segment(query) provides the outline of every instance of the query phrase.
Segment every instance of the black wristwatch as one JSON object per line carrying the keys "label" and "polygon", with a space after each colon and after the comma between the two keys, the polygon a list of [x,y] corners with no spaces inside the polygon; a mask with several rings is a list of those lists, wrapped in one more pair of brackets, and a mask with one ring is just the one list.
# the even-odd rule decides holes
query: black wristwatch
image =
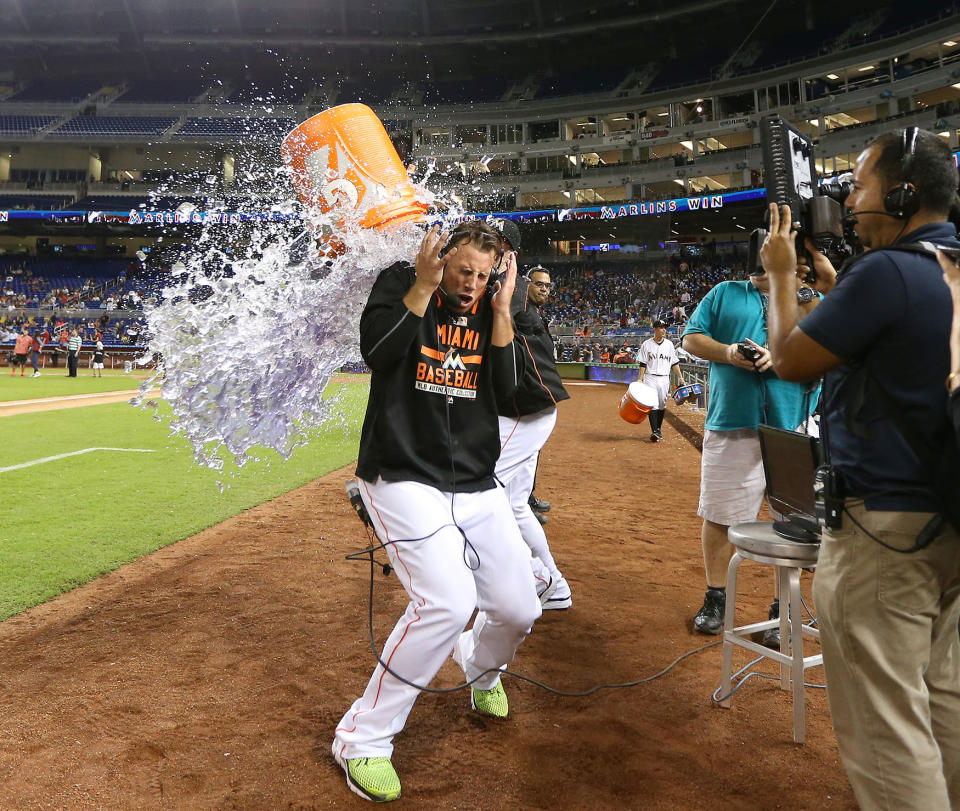
{"label": "black wristwatch", "polygon": [[800,286],[797,291],[797,300],[799,304],[806,304],[811,302],[815,298],[817,294],[812,288],[805,286]]}

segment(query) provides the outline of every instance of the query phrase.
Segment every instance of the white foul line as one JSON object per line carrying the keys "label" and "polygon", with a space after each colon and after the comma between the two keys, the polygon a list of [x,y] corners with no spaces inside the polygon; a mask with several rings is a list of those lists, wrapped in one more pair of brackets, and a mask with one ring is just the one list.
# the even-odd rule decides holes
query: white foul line
{"label": "white foul line", "polygon": [[146,453],[151,453],[156,451],[151,449],[115,448],[109,447],[92,447],[76,451],[38,459],[8,467],[0,468],[0,473],[3,473],[25,468],[44,463],[97,451],[129,452]]}
{"label": "white foul line", "polygon": [[17,407],[27,405],[55,402],[62,402],[86,399],[93,399],[130,394],[132,396],[138,394],[138,389],[132,390],[119,390],[115,391],[62,396],[13,401],[7,401],[0,403],[0,408],[9,407]]}

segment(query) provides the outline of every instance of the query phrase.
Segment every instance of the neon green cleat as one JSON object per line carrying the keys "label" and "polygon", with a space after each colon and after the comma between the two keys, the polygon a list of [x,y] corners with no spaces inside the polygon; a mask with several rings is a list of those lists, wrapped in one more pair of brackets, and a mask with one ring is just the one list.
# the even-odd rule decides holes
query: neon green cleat
{"label": "neon green cleat", "polygon": [[381,757],[344,759],[338,754],[336,742],[333,748],[333,754],[336,761],[345,771],[348,787],[361,797],[376,802],[388,802],[398,799],[401,795],[401,783],[389,757]]}
{"label": "neon green cleat", "polygon": [[508,699],[501,682],[498,682],[494,688],[486,690],[471,688],[471,704],[472,708],[484,714],[498,718],[506,718],[509,711]]}

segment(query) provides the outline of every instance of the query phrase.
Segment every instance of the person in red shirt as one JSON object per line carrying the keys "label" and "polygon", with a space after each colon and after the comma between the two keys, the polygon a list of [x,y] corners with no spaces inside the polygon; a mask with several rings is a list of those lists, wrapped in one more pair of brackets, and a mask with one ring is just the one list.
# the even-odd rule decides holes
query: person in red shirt
{"label": "person in red shirt", "polygon": [[21,333],[16,339],[14,351],[14,359],[11,368],[11,375],[15,376],[16,367],[19,366],[21,370],[21,376],[25,376],[25,368],[30,347],[32,343],[32,337],[29,333],[28,327],[25,324],[21,329]]}

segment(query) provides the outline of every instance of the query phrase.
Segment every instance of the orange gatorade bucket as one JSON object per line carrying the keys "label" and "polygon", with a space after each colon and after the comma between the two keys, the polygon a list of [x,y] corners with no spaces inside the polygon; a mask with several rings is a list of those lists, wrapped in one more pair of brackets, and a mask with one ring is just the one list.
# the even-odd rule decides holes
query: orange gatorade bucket
{"label": "orange gatorade bucket", "polygon": [[331,213],[338,226],[353,218],[360,227],[382,229],[401,223],[424,221],[428,204],[417,199],[415,190],[382,122],[367,105],[355,103],[334,107],[305,120],[287,135],[281,146],[283,160],[291,169],[294,186],[303,205],[326,214]]}
{"label": "orange gatorade bucket", "polygon": [[619,412],[621,417],[626,421],[633,424],[640,424],[646,419],[651,409],[658,405],[659,400],[657,392],[650,386],[638,380],[630,385],[620,401]]}

